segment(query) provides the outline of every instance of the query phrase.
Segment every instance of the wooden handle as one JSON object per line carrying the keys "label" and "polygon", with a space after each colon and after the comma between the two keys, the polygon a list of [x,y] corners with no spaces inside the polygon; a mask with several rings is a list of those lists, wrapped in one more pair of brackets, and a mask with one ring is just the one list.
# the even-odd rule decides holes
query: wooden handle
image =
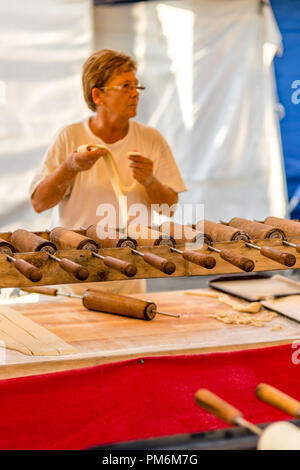
{"label": "wooden handle", "polygon": [[242,418],[242,413],[238,410],[223,400],[213,393],[206,389],[199,389],[195,395],[195,400],[198,405],[213,414],[230,424],[236,424],[237,418]]}
{"label": "wooden handle", "polygon": [[295,248],[298,253],[300,253],[300,244],[296,244],[296,247]]}
{"label": "wooden handle", "polygon": [[27,287],[22,288],[23,291],[33,293],[37,293],[46,295],[55,296],[57,295],[58,289],[50,287],[41,286],[37,286],[35,287],[31,287],[25,288]]}
{"label": "wooden handle", "polygon": [[300,402],[277,389],[265,383],[260,383],[257,387],[255,391],[256,396],[263,401],[295,417],[300,417]]}
{"label": "wooden handle", "polygon": [[38,268],[33,265],[22,259],[17,259],[14,261],[14,265],[19,272],[23,274],[26,278],[33,282],[37,282],[41,280],[42,276],[42,272]]}
{"label": "wooden handle", "polygon": [[133,264],[120,259],[115,258],[110,256],[105,256],[103,261],[105,265],[120,272],[128,277],[132,277],[136,274],[137,270],[136,266]]}
{"label": "wooden handle", "polygon": [[136,318],[146,320],[152,320],[155,316],[156,306],[154,303],[126,296],[88,289],[83,295],[82,300],[84,307],[90,310]]}
{"label": "wooden handle", "polygon": [[293,266],[296,262],[296,258],[293,254],[286,252],[284,252],[273,247],[262,246],[260,252],[263,256],[267,257],[279,263],[288,267],[289,267]]}
{"label": "wooden handle", "polygon": [[166,259],[152,253],[144,253],[144,259],[147,263],[151,265],[157,269],[169,275],[174,273],[176,269],[176,265],[172,262]]}
{"label": "wooden handle", "polygon": [[220,253],[220,257],[230,263],[246,272],[248,272],[253,271],[254,267],[255,267],[254,262],[250,259],[243,256],[237,253],[230,251],[226,249],[222,249]]}
{"label": "wooden handle", "polygon": [[213,256],[202,253],[197,252],[190,250],[186,250],[188,251],[184,251],[182,255],[184,259],[185,259],[190,262],[201,266],[207,269],[211,269],[215,267],[216,263],[216,261],[214,257]]}
{"label": "wooden handle", "polygon": [[67,272],[68,272],[74,275],[78,280],[82,281],[86,279],[89,275],[89,270],[77,263],[70,260],[66,258],[61,258],[59,262],[60,267]]}

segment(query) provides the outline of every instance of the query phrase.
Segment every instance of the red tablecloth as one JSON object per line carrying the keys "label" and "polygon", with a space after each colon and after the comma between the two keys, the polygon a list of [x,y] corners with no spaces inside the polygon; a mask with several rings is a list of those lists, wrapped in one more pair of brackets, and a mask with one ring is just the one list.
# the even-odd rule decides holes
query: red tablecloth
{"label": "red tablecloth", "polygon": [[292,418],[256,399],[254,393],[256,385],[261,382],[266,382],[299,399],[300,392],[300,354],[290,344],[276,347],[242,351],[183,356],[149,357],[77,370],[0,381],[0,449],[82,449],[99,444],[223,428],[228,426],[217,418],[201,409],[194,403],[194,394],[200,387],[208,388],[241,410],[249,421],[259,423]]}

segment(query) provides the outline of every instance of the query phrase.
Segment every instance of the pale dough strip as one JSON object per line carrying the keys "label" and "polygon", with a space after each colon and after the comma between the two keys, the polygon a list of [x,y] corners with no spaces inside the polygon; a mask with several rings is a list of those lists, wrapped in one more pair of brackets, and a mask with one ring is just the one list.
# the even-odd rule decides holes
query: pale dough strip
{"label": "pale dough strip", "polygon": [[28,348],[35,355],[59,355],[58,351],[52,348],[46,344],[41,342],[37,339],[32,336],[27,332],[10,321],[5,318],[4,316],[0,315],[0,330],[7,334],[14,340],[22,344]]}
{"label": "pale dough strip", "polygon": [[254,302],[246,304],[241,303],[236,301],[232,299],[226,294],[214,292],[213,291],[209,292],[210,291],[204,292],[191,292],[187,291],[183,293],[187,295],[204,296],[213,297],[218,299],[219,301],[224,303],[230,306],[235,310],[240,312],[255,313],[259,312],[261,310],[261,306],[260,302]]}
{"label": "pale dough strip", "polygon": [[27,318],[23,315],[15,310],[9,307],[4,306],[0,306],[0,320],[2,316],[23,330],[28,333],[34,338],[47,345],[52,348],[59,354],[73,354],[78,352],[74,347],[65,342],[59,337],[47,329]]}
{"label": "pale dough strip", "polygon": [[31,350],[26,347],[22,344],[16,341],[9,336],[4,332],[0,330],[0,341],[4,342],[4,347],[8,349],[17,351],[22,353],[26,355],[32,355],[32,354]]}
{"label": "pale dough strip", "polygon": [[127,206],[125,203],[124,192],[128,192],[132,191],[136,184],[135,180],[130,186],[126,186],[121,183],[120,177],[115,159],[110,149],[103,145],[93,144],[86,144],[78,147],[77,150],[79,152],[86,152],[96,150],[105,150],[106,154],[102,157],[104,160],[107,170],[109,174],[111,183],[120,207],[121,212],[123,220],[123,222],[127,227],[128,219],[128,211]]}

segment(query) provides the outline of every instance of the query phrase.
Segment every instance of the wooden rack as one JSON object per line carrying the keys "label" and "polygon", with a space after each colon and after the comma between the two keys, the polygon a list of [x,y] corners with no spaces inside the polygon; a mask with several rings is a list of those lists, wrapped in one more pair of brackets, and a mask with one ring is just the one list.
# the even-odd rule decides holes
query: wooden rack
{"label": "wooden rack", "polygon": [[[176,264],[176,270],[171,276],[167,275],[145,263],[142,258],[132,253],[130,248],[113,248],[99,249],[98,253],[105,256],[112,256],[135,264],[137,268],[137,274],[132,279],[200,276],[243,272],[238,268],[220,258],[219,254],[210,252],[205,245],[199,250],[198,245],[193,246],[175,245],[179,249],[190,249],[215,256],[216,266],[209,270],[187,261],[179,254],[173,252],[166,246],[138,247],[142,253],[150,252],[166,258]],[[62,270],[56,262],[50,259],[46,253],[40,252],[14,253],[15,258],[21,258],[33,264],[41,270],[43,275],[41,281],[33,283],[18,272],[8,260],[5,254],[0,254],[0,288],[9,287],[26,287],[36,285],[70,284],[79,282],[74,276]],[[276,247],[292,254],[296,257],[296,262],[292,268],[288,268],[261,255],[259,251],[245,246],[245,241],[214,243],[215,247],[221,249],[229,249],[247,257],[255,263],[254,272],[291,269],[295,269],[300,268],[300,255],[295,248],[283,245],[281,239],[265,239],[252,241],[259,246]],[[100,260],[93,257],[91,252],[87,250],[61,250],[57,252],[58,256],[67,258],[80,264],[89,270],[89,277],[84,282],[100,282],[129,279],[117,271],[109,268]],[[10,242],[10,232],[0,233],[0,237]],[[49,238],[48,232],[33,232],[48,240]],[[288,241],[296,244],[300,243],[300,238],[289,238]],[[83,235],[85,231],[73,230]]]}

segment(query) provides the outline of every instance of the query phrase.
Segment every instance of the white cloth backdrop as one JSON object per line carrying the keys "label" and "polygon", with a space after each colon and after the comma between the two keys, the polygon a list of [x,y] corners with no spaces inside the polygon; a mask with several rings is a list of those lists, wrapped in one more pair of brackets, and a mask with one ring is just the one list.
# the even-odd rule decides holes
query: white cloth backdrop
{"label": "white cloth backdrop", "polygon": [[[92,50],[107,47],[124,50],[134,55],[138,63],[139,76],[148,89],[141,98],[138,119],[159,129],[169,142],[189,190],[181,196],[181,203],[205,203],[205,217],[212,220],[241,216],[260,219],[270,214],[285,215],[286,197],[278,124],[275,109],[276,101],[272,67],[263,64],[263,45],[268,42],[278,45],[280,39],[269,15],[263,15],[257,0],[184,0],[161,2],[140,2],[136,4],[92,7],[91,0],[29,0],[25,2],[0,0],[0,160],[1,164],[0,185],[0,227],[2,231],[18,228],[44,229],[49,225],[50,213],[35,214],[28,199],[28,186],[46,148],[58,129],[85,116],[88,112],[82,98],[80,76],[82,63]],[[192,222],[193,214],[186,208],[186,222]]]}
{"label": "white cloth backdrop", "polygon": [[[272,214],[284,217],[286,209],[286,192],[277,115],[275,110],[277,102],[271,63],[264,64],[263,56],[264,44],[274,43],[273,54],[280,42],[280,36],[268,7],[262,12],[259,1],[249,0],[180,0],[163,2],[144,2],[133,5],[110,6],[97,6],[95,16],[96,38],[96,49],[105,47],[126,50],[137,58],[140,79],[148,88],[141,98],[138,119],[159,129],[170,144],[188,189],[180,198],[182,204],[203,203],[205,217],[212,220],[227,219],[238,216],[260,219]],[[183,208],[186,222],[192,222],[189,208]]]}
{"label": "white cloth backdrop", "polygon": [[19,228],[31,228],[37,230],[43,230],[49,226],[50,211],[37,215],[31,207],[28,192],[29,185],[47,147],[59,128],[69,123],[80,119],[87,110],[81,93],[81,64],[92,51],[93,37],[93,13],[91,0],[27,0],[23,2],[19,0],[0,0],[0,81],[2,92],[0,102],[0,162],[1,166],[0,179],[0,227],[2,231]]}

